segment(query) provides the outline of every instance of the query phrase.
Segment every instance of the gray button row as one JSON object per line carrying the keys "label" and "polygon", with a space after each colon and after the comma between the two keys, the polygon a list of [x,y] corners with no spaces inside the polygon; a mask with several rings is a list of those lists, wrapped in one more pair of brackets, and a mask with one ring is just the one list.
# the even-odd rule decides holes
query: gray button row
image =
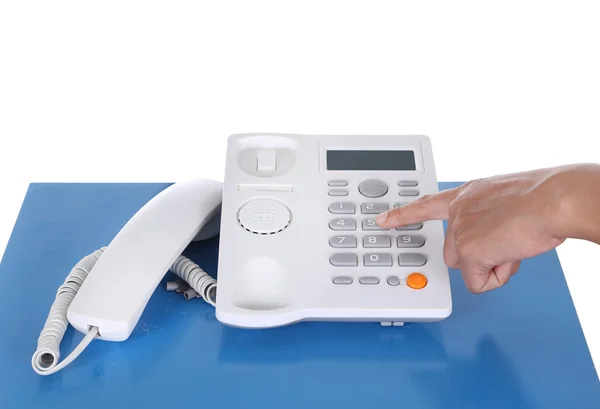
{"label": "gray button row", "polygon": [[[384,181],[377,179],[370,179],[362,182],[358,185],[358,189],[361,194],[366,197],[373,198],[381,197],[387,194],[389,189],[387,185]],[[399,187],[405,188],[408,187],[417,187],[419,182],[412,180],[402,180],[397,183]],[[349,183],[345,180],[328,180],[328,186],[333,187],[347,187]],[[398,192],[400,196],[418,196],[420,192],[416,189],[402,189]],[[344,196],[348,195],[348,189],[332,189],[328,192],[330,196]]]}
{"label": "gray button row", "polygon": [[[362,244],[364,248],[391,248],[392,237],[389,235],[368,235],[363,237]],[[419,248],[424,246],[425,242],[425,237],[418,235],[404,235],[396,237],[396,245],[400,248]],[[357,237],[352,235],[338,235],[330,238],[329,243],[331,247],[338,248],[356,248],[358,244]]]}
{"label": "gray button row", "polygon": [[[349,285],[353,283],[352,277],[346,276],[337,276],[332,279],[332,282],[337,285]],[[363,285],[376,285],[380,283],[379,277],[369,276],[359,278],[359,283]],[[400,278],[396,276],[391,276],[386,279],[388,285],[393,286],[398,286],[401,282]]]}
{"label": "gray button row", "polygon": [[[368,253],[363,256],[363,264],[368,267],[388,267],[393,265],[393,259],[391,254],[387,253]],[[358,266],[358,255],[353,253],[336,253],[331,256],[329,260],[331,265],[338,267],[354,267]],[[405,253],[398,255],[398,265],[402,267],[419,267],[425,265],[427,261],[427,259],[424,255],[416,253]]]}
{"label": "gray button row", "polygon": [[[328,209],[330,213],[335,214],[353,214],[357,211],[354,203],[350,202],[335,202],[330,204]],[[388,210],[388,205],[385,203],[361,203],[361,214],[378,214]]]}
{"label": "gray button row", "polygon": [[[352,218],[333,218],[329,223],[329,229],[336,231],[355,231],[357,228],[356,220]],[[361,225],[363,231],[388,231],[391,229],[379,227],[376,222],[375,218],[367,218],[362,220]],[[417,223],[415,224],[407,225],[395,228],[397,230],[401,231],[414,230],[419,230],[423,228],[423,223]]]}

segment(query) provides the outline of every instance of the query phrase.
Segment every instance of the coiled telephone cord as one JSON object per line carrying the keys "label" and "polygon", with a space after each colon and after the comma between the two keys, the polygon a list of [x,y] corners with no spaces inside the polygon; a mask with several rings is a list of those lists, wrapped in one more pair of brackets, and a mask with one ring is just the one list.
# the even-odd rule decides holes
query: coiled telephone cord
{"label": "coiled telephone cord", "polygon": [[[65,367],[80,355],[83,351],[99,334],[97,327],[92,327],[73,351],[60,364],[60,344],[69,324],[67,316],[67,311],[72,301],[90,272],[107,247],[103,247],[80,260],[72,269],[63,283],[57,291],[55,299],[50,309],[47,319],[38,339],[37,348],[32,357],[32,367],[39,375],[49,375],[57,372]],[[215,299],[217,282],[195,263],[183,256],[179,256],[169,269],[183,280],[201,296],[205,301],[213,306],[217,305]]]}

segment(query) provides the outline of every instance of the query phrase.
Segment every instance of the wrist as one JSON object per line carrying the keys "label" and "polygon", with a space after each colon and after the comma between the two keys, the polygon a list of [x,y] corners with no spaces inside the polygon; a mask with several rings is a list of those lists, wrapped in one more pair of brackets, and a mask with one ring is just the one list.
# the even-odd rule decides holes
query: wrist
{"label": "wrist", "polygon": [[549,178],[548,188],[550,188],[552,200],[554,204],[550,223],[553,237],[563,240],[569,238],[580,239],[600,243],[600,164],[580,164],[561,168]]}

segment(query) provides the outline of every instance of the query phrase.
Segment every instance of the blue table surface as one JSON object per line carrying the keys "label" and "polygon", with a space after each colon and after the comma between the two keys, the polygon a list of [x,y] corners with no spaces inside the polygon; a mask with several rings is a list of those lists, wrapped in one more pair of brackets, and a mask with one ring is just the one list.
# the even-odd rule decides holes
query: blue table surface
{"label": "blue table surface", "polygon": [[[390,328],[370,323],[303,323],[277,329],[248,330],[225,327],[215,319],[213,308],[200,300],[185,301],[181,295],[166,291],[163,284],[155,291],[130,340],[120,343],[96,341],[64,371],[43,378],[32,371],[30,360],[56,290],[77,260],[107,243],[142,205],[170,183],[148,184],[31,184],[0,266],[0,408],[146,408],[232,408],[249,407],[276,408],[533,408],[600,408],[600,384],[555,250],[523,262],[521,270],[505,288],[477,296],[466,291],[458,271],[451,270],[454,307],[452,316],[443,322]],[[184,253],[213,275],[216,271],[219,238],[191,245]],[[61,345],[63,358],[74,348],[82,336],[70,327]],[[441,183],[442,190],[460,183]]]}

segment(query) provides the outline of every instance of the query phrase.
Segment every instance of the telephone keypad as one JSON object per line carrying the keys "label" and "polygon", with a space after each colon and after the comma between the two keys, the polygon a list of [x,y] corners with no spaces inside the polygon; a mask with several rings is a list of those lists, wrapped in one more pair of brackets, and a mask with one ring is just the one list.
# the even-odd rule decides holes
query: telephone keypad
{"label": "telephone keypad", "polygon": [[[328,261],[335,267],[356,267],[360,264],[369,267],[385,268],[396,265],[402,267],[421,267],[427,263],[427,257],[423,254],[413,252],[409,253],[402,252],[403,249],[416,249],[424,247],[427,239],[422,235],[408,233],[402,235],[401,231],[411,231],[415,232],[423,228],[424,223],[417,223],[392,229],[400,234],[378,234],[373,232],[384,231],[390,231],[390,229],[378,226],[375,219],[376,215],[389,210],[390,206],[394,208],[401,207],[409,203],[408,201],[394,202],[390,204],[380,201],[355,203],[351,201],[340,201],[330,203],[328,211],[331,215],[353,215],[359,212],[364,215],[372,215],[372,217],[361,218],[347,217],[330,217],[329,228],[334,231],[353,231],[360,230],[365,231],[365,235],[345,234],[334,235],[329,238],[329,244],[331,248],[340,249],[355,249],[359,247],[366,249],[391,249],[396,248],[401,253],[376,252],[362,253],[362,257],[353,252],[340,252],[332,254]],[[380,198],[389,192],[388,184],[377,179],[368,179],[357,185],[358,192],[363,196],[370,198]],[[417,197],[421,194],[417,188],[419,182],[411,180],[401,180],[397,182],[399,188],[398,195],[405,197]],[[342,180],[329,180],[327,185],[334,188],[329,190],[329,196],[349,195],[348,181]],[[375,285],[380,283],[380,277],[367,276],[358,278],[358,282],[362,285]],[[348,285],[354,283],[354,278],[347,276],[337,276],[332,279],[333,284],[340,285]],[[393,275],[382,278],[388,286],[397,286],[404,282],[402,278]]]}

